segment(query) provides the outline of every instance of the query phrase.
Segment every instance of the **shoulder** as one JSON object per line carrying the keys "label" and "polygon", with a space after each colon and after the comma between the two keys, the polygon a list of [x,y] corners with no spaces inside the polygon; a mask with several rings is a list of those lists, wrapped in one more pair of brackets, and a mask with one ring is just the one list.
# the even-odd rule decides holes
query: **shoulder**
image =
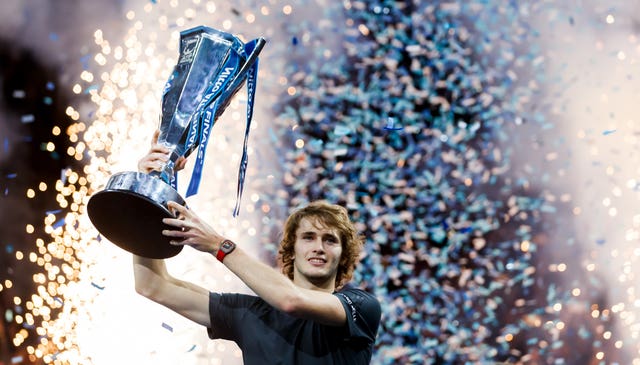
{"label": "shoulder", "polygon": [[381,320],[381,308],[380,303],[374,295],[358,288],[345,288],[334,294],[342,303],[347,315],[347,323],[352,335],[360,334],[371,339],[375,338],[376,332]]}
{"label": "shoulder", "polygon": [[375,311],[377,309],[378,312],[380,312],[380,304],[377,298],[372,294],[361,289],[357,288],[349,287],[350,288],[345,288],[335,293],[334,293],[341,301],[345,302],[349,305],[353,305],[359,307],[366,307]]}

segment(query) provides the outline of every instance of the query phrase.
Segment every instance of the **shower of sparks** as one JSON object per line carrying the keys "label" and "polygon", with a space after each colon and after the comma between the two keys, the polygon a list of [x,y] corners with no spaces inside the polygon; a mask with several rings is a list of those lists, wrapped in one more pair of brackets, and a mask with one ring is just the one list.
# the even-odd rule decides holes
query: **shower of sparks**
{"label": "shower of sparks", "polygon": [[[94,32],[94,40],[98,51],[73,87],[73,93],[90,95],[91,105],[69,106],[66,114],[76,122],[65,131],[73,145],[65,153],[86,164],[82,171],[63,170],[55,187],[60,208],[69,211],[63,218],[51,212],[43,221],[51,241],[37,240],[37,251],[29,253],[26,258],[42,267],[43,271],[32,278],[40,286],[25,305],[27,313],[15,315],[14,322],[31,326],[39,324],[36,331],[41,338],[39,345],[26,349],[32,362],[39,358],[51,364],[104,364],[123,363],[122,356],[129,357],[124,363],[146,363],[173,364],[182,362],[195,363],[202,357],[206,364],[239,361],[240,353],[235,346],[211,345],[204,329],[137,295],[132,286],[131,255],[100,237],[85,213],[90,195],[100,190],[114,172],[137,170],[137,161],[148,150],[152,133],[158,127],[161,91],[177,60],[180,30],[203,24],[230,31],[231,20],[211,2],[204,4],[196,0],[174,19],[167,14],[176,14],[179,2],[174,0],[163,6],[149,2],[140,12],[130,11],[125,15],[133,24],[121,43],[108,41],[100,28]],[[245,197],[239,218],[231,218],[235,200],[235,187],[245,123],[246,93],[242,89],[213,128],[200,193],[188,204],[223,233],[250,246],[258,230],[253,214],[267,209],[251,185],[262,182],[255,176],[259,168],[251,166],[254,150],[250,141]],[[184,250],[179,256],[168,260],[170,270],[180,277],[197,283],[211,290],[241,289],[230,274],[212,259],[194,251]],[[188,164],[181,177],[178,189],[182,194],[193,167]],[[258,104],[252,134],[266,114]],[[29,334],[23,329],[12,340],[18,348]],[[255,15],[247,13],[246,22],[253,22]],[[262,70],[259,74],[259,84],[266,77]],[[61,134],[57,126],[52,133]],[[127,348],[123,352],[112,348]],[[258,92],[256,102],[263,96]]]}

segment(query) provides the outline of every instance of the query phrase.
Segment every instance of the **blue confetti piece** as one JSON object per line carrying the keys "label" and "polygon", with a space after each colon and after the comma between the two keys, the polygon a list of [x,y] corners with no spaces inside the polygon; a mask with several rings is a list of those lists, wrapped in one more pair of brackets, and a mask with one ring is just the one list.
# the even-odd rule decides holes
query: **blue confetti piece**
{"label": "blue confetti piece", "polygon": [[94,282],[92,282],[91,285],[100,290],[104,290],[105,287],[103,286],[101,286],[97,284]]}
{"label": "blue confetti piece", "polygon": [[58,34],[53,32],[49,34],[49,39],[53,41],[55,41],[59,40],[59,36],[57,35]]}
{"label": "blue confetti piece", "polygon": [[21,117],[21,122],[25,124],[27,123],[31,123],[35,121],[35,116],[32,114],[26,114]]}
{"label": "blue confetti piece", "polygon": [[616,129],[611,129],[613,130],[604,130],[602,133],[602,135],[606,135],[604,136],[612,134],[616,132]]}
{"label": "blue confetti piece", "polygon": [[7,153],[8,153],[9,149],[9,139],[6,137],[5,137],[3,145],[4,147],[4,152]]}
{"label": "blue confetti piece", "polygon": [[351,131],[349,128],[341,125],[337,125],[334,131],[334,133],[338,136],[343,136],[348,135]]}
{"label": "blue confetti piece", "polygon": [[66,184],[67,179],[67,175],[66,173],[67,169],[61,169],[60,172],[60,182],[61,180],[62,184]]}
{"label": "blue confetti piece", "polygon": [[403,127],[396,127],[395,124],[395,119],[390,117],[387,121],[387,124],[383,129],[391,131],[403,130]]}
{"label": "blue confetti piece", "polygon": [[292,45],[296,46],[298,43],[298,38],[294,36],[293,38],[292,36]]}
{"label": "blue confetti piece", "polygon": [[196,347],[196,346],[194,343],[192,346],[187,352],[192,352]]}
{"label": "blue confetti piece", "polygon": [[162,325],[162,327],[166,329],[171,332],[173,332],[173,328],[169,325],[167,323],[163,322]]}
{"label": "blue confetti piece", "polygon": [[82,63],[83,70],[87,70],[89,67],[89,60],[91,59],[91,55],[86,55],[80,58],[81,65]]}
{"label": "blue confetti piece", "polygon": [[45,215],[55,214],[54,215],[58,213],[62,212],[62,209],[56,209],[58,210],[53,210],[47,211],[46,210]]}
{"label": "blue confetti piece", "polygon": [[55,89],[55,84],[53,82],[49,81],[48,83],[47,81],[46,88],[47,90],[52,91]]}
{"label": "blue confetti piece", "polygon": [[54,230],[55,229],[62,227],[65,223],[65,220],[64,218],[59,220],[53,225]]}
{"label": "blue confetti piece", "polygon": [[13,245],[9,244],[8,246],[7,244],[5,248],[7,253],[11,254],[13,251]]}
{"label": "blue confetti piece", "polygon": [[92,85],[85,89],[84,94],[89,94],[92,90],[96,90],[100,87],[99,86],[95,84],[93,85]]}
{"label": "blue confetti piece", "polygon": [[9,179],[13,179],[17,177],[17,173],[10,173],[12,174],[8,174],[5,176]]}
{"label": "blue confetti piece", "polygon": [[62,299],[58,297],[54,297],[54,300],[62,305],[64,304],[63,300]]}
{"label": "blue confetti piece", "polygon": [[596,243],[599,245],[603,245],[607,242],[606,241],[605,239],[600,239],[596,240]]}
{"label": "blue confetti piece", "polygon": [[53,101],[52,98],[47,96],[43,98],[43,103],[47,105],[52,105]]}
{"label": "blue confetti piece", "polygon": [[550,205],[545,204],[541,206],[540,206],[539,210],[542,212],[549,213],[554,213],[556,212],[556,208],[555,207]]}

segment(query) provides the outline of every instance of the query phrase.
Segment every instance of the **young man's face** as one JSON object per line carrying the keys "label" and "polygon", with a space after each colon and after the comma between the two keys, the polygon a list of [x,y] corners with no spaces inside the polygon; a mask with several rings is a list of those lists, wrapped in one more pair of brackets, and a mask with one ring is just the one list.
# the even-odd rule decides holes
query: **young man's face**
{"label": "young man's face", "polygon": [[303,287],[311,289],[314,288],[335,289],[335,280],[342,250],[342,244],[337,230],[326,226],[318,219],[311,217],[301,219],[298,229],[296,231],[296,240],[294,246],[294,267],[293,274],[295,283]]}

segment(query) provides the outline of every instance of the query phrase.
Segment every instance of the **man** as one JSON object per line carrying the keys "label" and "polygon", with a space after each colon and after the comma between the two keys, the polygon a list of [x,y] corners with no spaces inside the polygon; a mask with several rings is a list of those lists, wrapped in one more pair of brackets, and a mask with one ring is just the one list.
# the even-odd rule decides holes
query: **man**
{"label": "man", "polygon": [[[284,275],[249,255],[238,245],[226,238],[200,219],[194,212],[174,202],[168,202],[169,207],[176,217],[163,220],[171,228],[162,232],[172,239],[172,244],[189,246],[214,256],[245,283],[257,296],[237,294],[219,294],[169,275],[163,260],[148,259],[134,255],[134,273],[137,292],[206,327],[210,338],[220,338],[235,341],[242,351],[245,364],[298,364],[305,365],[350,364],[369,364],[381,314],[380,305],[374,296],[359,289],[342,287],[351,277],[363,243],[343,207],[322,202],[315,202],[295,212],[287,219],[278,256]],[[169,150],[155,143],[148,154],[139,161],[139,170],[148,173],[159,168],[167,161]],[[184,159],[176,163],[179,169],[184,166]]]}

